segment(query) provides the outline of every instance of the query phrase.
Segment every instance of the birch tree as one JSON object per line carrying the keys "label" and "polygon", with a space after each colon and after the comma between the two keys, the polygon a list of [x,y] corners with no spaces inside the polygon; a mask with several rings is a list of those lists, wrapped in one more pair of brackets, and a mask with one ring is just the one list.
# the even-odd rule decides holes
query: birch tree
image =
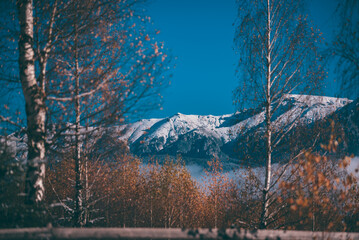
{"label": "birch tree", "polygon": [[[5,25],[1,27],[1,47],[8,50],[1,52],[0,80],[2,81],[3,91],[13,99],[8,98],[6,104],[8,112],[7,116],[0,116],[1,121],[12,125],[12,132],[26,132],[28,144],[26,183],[26,203],[30,204],[39,203],[43,200],[44,192],[43,181],[45,174],[45,157],[46,153],[45,148],[46,122],[46,94],[44,90],[44,84],[48,55],[51,50],[53,39],[53,20],[56,13],[56,4],[52,5],[48,5],[50,10],[50,14],[41,20],[47,28],[43,33],[44,44],[40,47],[37,40],[39,32],[35,26],[39,25],[38,17],[36,13],[40,1],[15,1],[9,0],[4,3],[7,9],[4,16]],[[21,112],[22,107],[15,106],[22,100],[22,95],[24,96],[25,106],[25,113]],[[18,65],[13,60],[13,56],[19,54]],[[17,47],[12,43],[19,42]],[[25,117],[27,124],[22,123]],[[17,90],[22,88],[22,94]],[[12,100],[17,98],[17,102]]]}
{"label": "birch tree", "polygon": [[43,181],[45,176],[45,123],[46,113],[44,95],[37,83],[35,75],[35,67],[33,41],[34,37],[33,26],[34,22],[33,13],[33,0],[19,0],[17,3],[20,29],[19,48],[19,68],[21,84],[25,100],[27,121],[28,151],[28,159],[26,177],[26,200],[29,204],[42,202],[45,190]]}
{"label": "birch tree", "polygon": [[[267,228],[275,212],[269,212],[273,202],[273,189],[286,167],[274,173],[272,169],[272,161],[279,162],[279,159],[273,159],[273,152],[297,123],[298,119],[304,112],[295,112],[287,119],[282,119],[282,124],[274,124],[276,113],[290,94],[310,94],[318,87],[322,76],[322,67],[318,64],[319,58],[316,45],[319,39],[319,34],[310,24],[307,18],[302,12],[302,1],[264,0],[238,1],[238,19],[235,36],[235,41],[240,57],[238,68],[240,82],[239,86],[235,91],[235,99],[240,110],[248,107],[259,106],[264,108],[264,124],[263,131],[265,132],[263,140],[265,144],[265,178],[262,187],[262,208],[258,226],[262,228]],[[298,95],[297,98],[305,98],[305,95]]]}
{"label": "birch tree", "polygon": [[[168,80],[164,74],[168,69],[168,59],[162,44],[154,39],[155,31],[147,32],[146,22],[150,24],[150,19],[144,15],[144,1],[131,0],[127,1],[104,1],[98,0],[82,2],[73,0],[33,1],[9,1],[8,3],[18,7],[18,14],[8,18],[9,22],[15,21],[19,17],[21,33],[19,43],[19,49],[15,48],[1,53],[1,60],[11,59],[12,54],[19,52],[20,77],[9,71],[18,68],[11,62],[1,63],[1,68],[7,75],[1,75],[1,81],[12,83],[17,87],[21,81],[25,97],[28,126],[29,154],[27,181],[28,202],[41,202],[44,192],[43,183],[45,153],[45,144],[52,151],[59,152],[61,144],[68,148],[74,145],[63,144],[65,139],[70,139],[71,144],[76,143],[78,166],[78,173],[82,173],[81,152],[82,141],[85,135],[91,137],[88,131],[82,135],[85,126],[92,131],[122,123],[125,117],[160,107],[161,100],[160,91],[165,87]],[[8,24],[0,29],[15,36],[17,32],[16,26]],[[17,125],[10,118],[1,116],[0,121]],[[8,38],[2,38],[1,46],[9,47]],[[45,143],[45,126],[51,126],[50,130]],[[80,174],[77,189],[82,189]],[[10,41],[16,41],[17,37],[11,37]]]}

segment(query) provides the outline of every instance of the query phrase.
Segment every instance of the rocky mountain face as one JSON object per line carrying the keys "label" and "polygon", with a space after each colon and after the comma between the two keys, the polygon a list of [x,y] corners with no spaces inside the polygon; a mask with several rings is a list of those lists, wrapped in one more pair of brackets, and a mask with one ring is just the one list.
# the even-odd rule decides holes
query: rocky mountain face
{"label": "rocky mountain face", "polygon": [[[186,115],[179,113],[167,118],[159,119],[146,119],[124,126],[124,134],[121,139],[127,141],[131,152],[138,156],[147,157],[152,156],[159,157],[170,156],[174,157],[180,154],[187,162],[194,162],[201,165],[205,164],[210,158],[216,157],[230,165],[241,162],[262,165],[265,146],[264,141],[264,108],[258,108],[220,116],[204,115]],[[273,139],[279,141],[274,154],[274,161],[284,161],[290,155],[296,154],[299,150],[313,145],[321,139],[323,128],[328,131],[328,119],[335,118],[340,121],[341,127],[350,138],[346,147],[355,154],[359,134],[358,127],[358,101],[352,101],[347,99],[318,96],[298,95],[287,95],[284,100],[280,103],[273,117],[274,125],[274,132]]]}

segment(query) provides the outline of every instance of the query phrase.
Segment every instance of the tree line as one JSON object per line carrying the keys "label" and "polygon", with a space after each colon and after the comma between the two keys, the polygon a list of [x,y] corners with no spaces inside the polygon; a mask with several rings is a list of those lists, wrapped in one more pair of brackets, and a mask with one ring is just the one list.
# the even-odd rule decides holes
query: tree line
{"label": "tree line", "polygon": [[[162,228],[226,228],[235,227],[255,229],[260,227],[262,210],[261,185],[258,173],[252,168],[237,170],[230,175],[222,169],[221,162],[217,159],[211,159],[200,182],[192,177],[184,162],[178,157],[175,161],[168,159],[161,165],[155,158],[145,163],[124,152],[120,157],[109,162],[91,158],[84,173],[85,177],[83,205],[84,209],[83,227],[139,227]],[[279,182],[273,195],[273,201],[269,206],[270,215],[267,228],[316,231],[358,231],[357,221],[359,212],[358,185],[355,179],[346,169],[350,159],[339,161],[331,160],[326,157],[307,152],[303,158],[286,175],[283,181]],[[45,182],[46,194],[44,200],[46,207],[43,211],[40,222],[29,222],[20,195],[24,188],[23,179],[14,179],[10,182],[2,180],[2,188],[6,190],[2,195],[2,203],[7,205],[2,207],[1,227],[37,226],[51,222],[54,227],[70,227],[76,225],[76,182],[75,161],[71,154],[60,161],[48,166]],[[326,147],[335,148],[330,142]],[[14,176],[24,176],[13,173]]]}

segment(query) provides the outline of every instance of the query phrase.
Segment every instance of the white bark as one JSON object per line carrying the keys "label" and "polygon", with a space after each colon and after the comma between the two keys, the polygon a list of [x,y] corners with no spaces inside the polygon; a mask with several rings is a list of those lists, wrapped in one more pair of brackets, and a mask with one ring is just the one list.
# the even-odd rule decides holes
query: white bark
{"label": "white bark", "polygon": [[18,0],[17,4],[20,28],[19,49],[19,64],[20,78],[26,106],[27,125],[28,145],[28,155],[25,192],[26,192],[26,202],[30,204],[38,203],[42,201],[44,196],[44,183],[43,183],[45,175],[45,123],[46,113],[43,93],[37,84],[35,73],[33,38],[33,0]]}
{"label": "white bark", "polygon": [[272,52],[271,43],[271,9],[270,0],[268,0],[267,3],[267,45],[266,47],[267,53],[266,57],[267,61],[266,92],[266,107],[265,105],[266,112],[265,116],[266,124],[266,164],[265,185],[263,191],[263,200],[262,213],[260,221],[260,228],[266,228],[267,226],[268,213],[269,199],[269,190],[271,183],[271,175],[272,141],[272,125],[271,118],[272,114],[271,107],[272,103],[271,101],[272,97],[271,92],[272,75],[271,66],[272,62],[271,61],[271,50]]}

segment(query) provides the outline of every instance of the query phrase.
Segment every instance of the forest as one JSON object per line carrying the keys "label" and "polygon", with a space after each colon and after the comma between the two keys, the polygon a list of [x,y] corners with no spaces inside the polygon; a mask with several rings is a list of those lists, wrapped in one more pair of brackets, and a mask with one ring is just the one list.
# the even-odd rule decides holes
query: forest
{"label": "forest", "polygon": [[[56,227],[77,227],[220,228],[271,229],[348,232],[359,232],[359,192],[358,165],[354,171],[349,169],[352,159],[356,158],[359,135],[358,124],[359,48],[359,2],[354,0],[338,1],[335,13],[339,19],[332,42],[323,43],[320,30],[313,26],[306,11],[306,1],[290,0],[237,0],[238,15],[234,23],[234,46],[239,55],[237,70],[238,85],[233,91],[233,102],[237,111],[244,114],[258,114],[261,125],[249,135],[245,135],[251,122],[226,135],[235,135],[236,142],[233,146],[233,154],[238,154],[241,160],[231,172],[224,168],[222,160],[216,155],[206,162],[200,181],[192,176],[181,154],[161,158],[132,154],[127,141],[120,137],[125,134],[123,126],[129,126],[131,121],[161,108],[164,100],[163,91],[170,87],[172,74],[176,74],[175,58],[165,44],[158,39],[158,32],[146,10],[148,2],[144,0],[5,0],[0,2],[2,23],[0,27],[0,228],[44,227],[49,224]],[[309,128],[305,128],[301,119],[308,113],[307,108],[291,108],[287,97],[293,95],[306,106],[310,106],[310,95],[319,95],[328,75],[328,68],[333,68],[340,85],[340,92],[346,96],[352,107],[344,117],[333,114]],[[150,142],[154,146],[159,146],[161,142]],[[146,149],[145,138],[140,143]],[[280,113],[285,107],[286,115]]]}

